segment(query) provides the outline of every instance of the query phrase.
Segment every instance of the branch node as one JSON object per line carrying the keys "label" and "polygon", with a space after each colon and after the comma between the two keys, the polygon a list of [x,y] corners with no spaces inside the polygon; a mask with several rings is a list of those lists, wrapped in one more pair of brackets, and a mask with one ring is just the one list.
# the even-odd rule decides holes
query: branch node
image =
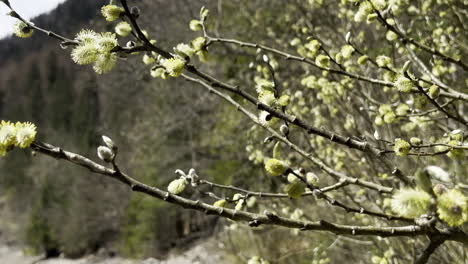
{"label": "branch node", "polygon": [[264,211],[265,217],[266,215],[269,219],[273,220],[277,220],[278,218],[278,216],[274,213],[270,211],[266,210]]}
{"label": "branch node", "polygon": [[249,223],[248,223],[250,227],[257,227],[261,225],[262,224],[259,220],[255,219],[256,220],[249,221]]}

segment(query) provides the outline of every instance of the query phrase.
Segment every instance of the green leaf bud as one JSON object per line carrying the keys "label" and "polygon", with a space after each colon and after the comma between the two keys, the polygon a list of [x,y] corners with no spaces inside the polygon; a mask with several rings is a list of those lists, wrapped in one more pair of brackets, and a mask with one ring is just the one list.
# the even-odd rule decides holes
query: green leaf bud
{"label": "green leaf bud", "polygon": [[220,207],[225,207],[226,205],[226,200],[224,199],[220,200],[219,200],[214,203],[213,206]]}
{"label": "green leaf bud", "polygon": [[396,78],[396,74],[390,71],[385,71],[385,73],[383,75],[383,79],[388,82],[394,82]]}
{"label": "green leaf bud", "polygon": [[296,46],[300,44],[301,42],[301,40],[300,39],[296,37],[297,38],[295,38],[290,41],[290,45],[292,46]]}
{"label": "green leaf bud", "polygon": [[195,49],[193,49],[190,45],[182,43],[181,43],[176,46],[175,51],[179,56],[184,57],[190,57],[195,53]]}
{"label": "green leaf bud", "polygon": [[387,112],[391,112],[392,110],[391,106],[387,104],[383,104],[379,106],[378,112],[382,115],[386,114]]}
{"label": "green leaf bud", "polygon": [[20,38],[28,38],[32,36],[34,30],[24,22],[22,21],[18,21],[14,26],[14,35]]}
{"label": "green leaf bud", "polygon": [[396,155],[399,156],[407,156],[411,148],[411,146],[409,143],[402,139],[397,138],[396,140],[395,138],[395,143],[393,149],[394,150]]}
{"label": "green leaf bud", "polygon": [[370,24],[376,21],[378,17],[379,16],[375,13],[368,14],[366,17],[364,13],[361,14],[357,13],[355,17],[355,22],[356,20],[356,16],[359,14],[360,15],[359,18],[362,22],[365,18],[366,19],[366,23],[369,24]]}
{"label": "green leaf bud", "polygon": [[94,40],[97,48],[100,53],[107,53],[111,51],[112,49],[118,45],[118,42],[115,34],[110,32],[105,32],[98,35],[97,36]]}
{"label": "green leaf bud", "polygon": [[287,164],[283,161],[276,159],[270,158],[272,159],[268,159],[265,163],[265,170],[272,176],[278,176],[284,173],[288,170],[288,168]]}
{"label": "green leaf bud", "polygon": [[311,57],[315,57],[317,53],[320,49],[321,45],[319,41],[315,39],[313,39],[304,45],[305,50],[306,48],[307,50],[307,56]]}
{"label": "green leaf bud", "polygon": [[101,8],[101,13],[107,21],[111,22],[114,21],[119,18],[124,14],[125,10],[122,8],[115,5],[106,5]]}
{"label": "green leaf bud", "polygon": [[398,191],[392,196],[391,205],[392,210],[399,215],[407,217],[418,217],[423,214],[427,213],[431,204],[431,196],[427,193],[421,190],[409,189],[403,189]]}
{"label": "green leaf bud", "polygon": [[383,119],[381,115],[377,115],[374,121],[374,123],[378,126],[380,126],[384,124],[384,123]]}
{"label": "green leaf bud", "polygon": [[394,112],[392,111],[385,113],[383,117],[384,122],[388,124],[392,123],[396,120],[396,116]]}
{"label": "green leaf bud", "polygon": [[340,52],[342,55],[344,59],[349,59],[351,57],[355,50],[353,46],[349,45],[346,45],[342,47]]}
{"label": "green leaf bud", "polygon": [[198,59],[202,62],[208,62],[209,60],[209,55],[207,51],[205,50],[199,50],[201,51],[197,51],[196,54],[198,55]]}
{"label": "green leaf bud", "polygon": [[234,209],[239,211],[243,209],[245,204],[245,199],[241,199],[237,201]]}
{"label": "green leaf bud", "polygon": [[429,89],[428,93],[430,97],[430,98],[434,99],[438,98],[440,93],[440,89],[439,86],[435,85],[432,85]]}
{"label": "green leaf bud", "polygon": [[185,189],[187,184],[188,184],[187,180],[186,180],[182,178],[174,180],[168,185],[167,189],[169,193],[176,194],[176,195],[182,193]]}
{"label": "green leaf bud", "polygon": [[166,59],[162,64],[162,65],[166,70],[166,71],[170,76],[174,77],[178,77],[183,71],[185,64],[186,63],[182,60],[178,58],[174,57],[175,58]]}
{"label": "green leaf bud", "polygon": [[[287,181],[290,183],[294,183],[300,181],[300,180],[295,174],[291,173],[290,172],[287,176]],[[298,171],[295,171],[296,174],[299,174]]]}
{"label": "green leaf bud", "polygon": [[273,106],[276,102],[276,99],[274,93],[270,91],[264,91],[260,93],[258,98],[260,102],[264,104],[269,106]]}
{"label": "green leaf bud", "polygon": [[207,8],[203,7],[200,10],[200,19],[203,21],[205,21],[209,14],[209,10]]}
{"label": "green leaf bud", "polygon": [[426,96],[424,95],[417,95],[416,97],[415,95],[413,99],[414,103],[414,107],[418,109],[425,109],[428,104],[428,100]]}
{"label": "green leaf bud", "polygon": [[406,104],[401,104],[395,109],[395,113],[399,116],[406,116],[410,110],[409,106]]}
{"label": "green leaf bud", "polygon": [[281,142],[279,141],[274,145],[273,152],[273,158],[276,159],[280,159],[281,157]]}
{"label": "green leaf bud", "polygon": [[191,20],[189,24],[189,26],[190,30],[194,31],[198,31],[202,30],[202,23],[198,20]]}
{"label": "green leaf bud", "polygon": [[247,207],[250,208],[254,207],[257,201],[257,198],[254,196],[252,196],[248,198],[246,202]]}
{"label": "green leaf bud", "polygon": [[115,32],[120,36],[125,37],[129,35],[132,31],[132,27],[131,26],[128,22],[124,21],[120,22],[115,26]]}
{"label": "green leaf bud", "polygon": [[341,64],[343,62],[344,58],[341,52],[340,52],[335,55],[335,59],[336,63]]}
{"label": "green leaf bud", "polygon": [[206,39],[203,37],[198,37],[191,41],[192,46],[195,51],[199,51],[203,50],[206,44]]}
{"label": "green leaf bud", "polygon": [[414,86],[413,82],[409,79],[404,76],[404,75],[401,74],[397,76],[397,79],[396,79],[394,84],[398,91],[406,93],[411,92],[411,91]]}
{"label": "green leaf bud", "polygon": [[459,129],[456,129],[452,131],[449,133],[449,137],[451,140],[460,141],[460,143],[463,139],[463,130]]}
{"label": "green leaf bud", "polygon": [[0,148],[2,148],[2,150],[5,150],[16,144],[16,132],[17,126],[16,126],[9,121],[4,121],[2,120],[0,124]]}
{"label": "green leaf bud", "polygon": [[261,94],[265,92],[269,92],[273,93],[274,91],[274,83],[265,79],[261,78],[256,78],[258,79],[255,79],[257,93]]}
{"label": "green leaf bud", "polygon": [[379,67],[390,67],[392,64],[392,59],[389,57],[384,55],[380,55],[376,58],[376,62]]}
{"label": "green leaf bud", "polygon": [[162,77],[162,76],[165,72],[166,71],[162,68],[159,67],[151,69],[150,73],[153,78],[155,78]]}
{"label": "green leaf bud", "polygon": [[316,175],[312,172],[308,172],[306,175],[306,179],[309,184],[316,185],[319,181],[319,179],[317,175]]}
{"label": "green leaf bud", "polygon": [[367,55],[363,55],[359,57],[357,61],[358,64],[362,65],[366,63],[368,61],[369,57]]}
{"label": "green leaf bud", "polygon": [[373,6],[376,10],[381,11],[385,9],[387,5],[386,0],[371,0],[371,2]]}
{"label": "green leaf bud", "polygon": [[283,95],[278,99],[278,103],[279,105],[284,107],[288,105],[290,101],[290,96],[288,95]]}
{"label": "green leaf bud", "polygon": [[359,8],[356,14],[355,15],[354,19],[356,22],[360,22],[364,20],[373,10],[371,3],[367,2],[368,1],[364,1],[360,3]]}
{"label": "green leaf bud", "polygon": [[103,74],[108,72],[113,69],[115,65],[117,60],[117,56],[115,54],[111,53],[105,53],[103,54],[99,54],[93,66],[94,71],[99,74]]}
{"label": "green leaf bud", "polygon": [[287,185],[286,184],[285,191],[288,195],[290,197],[294,199],[296,199],[302,196],[303,193],[304,195],[305,190],[305,186],[302,182],[298,181]]}
{"label": "green leaf bud", "polygon": [[389,41],[396,41],[394,40],[398,39],[398,35],[394,32],[390,30],[388,31],[387,31],[386,35],[386,39]]}
{"label": "green leaf bud", "polygon": [[330,58],[328,56],[324,55],[318,55],[316,58],[315,62],[319,67],[328,68],[330,65]]}
{"label": "green leaf bud", "polygon": [[437,202],[438,207],[437,211],[441,220],[445,222],[450,226],[454,227],[463,225],[464,223],[468,221],[468,208],[467,199],[464,194],[457,190],[453,189],[444,193],[438,197]]}
{"label": "green leaf bud", "polygon": [[142,59],[143,63],[147,65],[153,64],[155,61],[156,60],[152,57],[146,54],[145,53]]}
{"label": "green leaf bud", "polygon": [[15,125],[16,138],[15,139],[15,146],[22,148],[26,148],[30,146],[34,140],[36,135],[36,127],[33,123],[29,122],[21,123],[23,122],[17,122]]}
{"label": "green leaf bud", "polygon": [[410,143],[413,145],[417,146],[421,144],[422,144],[422,140],[419,138],[415,137],[411,137],[410,139]]}

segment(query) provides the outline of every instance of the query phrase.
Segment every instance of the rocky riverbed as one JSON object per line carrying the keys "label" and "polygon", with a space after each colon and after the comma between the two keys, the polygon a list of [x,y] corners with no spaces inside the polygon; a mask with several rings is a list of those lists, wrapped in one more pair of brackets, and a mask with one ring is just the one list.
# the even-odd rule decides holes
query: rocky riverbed
{"label": "rocky riverbed", "polygon": [[169,255],[168,259],[162,260],[151,258],[143,260],[137,260],[125,259],[118,257],[107,257],[96,255],[91,255],[77,259],[68,259],[62,258],[44,259],[40,256],[28,256],[18,247],[7,245],[0,245],[0,263],[5,264],[198,264],[208,264],[223,263],[221,256],[214,254],[215,251],[212,247],[211,241],[205,241],[182,253],[173,253]]}

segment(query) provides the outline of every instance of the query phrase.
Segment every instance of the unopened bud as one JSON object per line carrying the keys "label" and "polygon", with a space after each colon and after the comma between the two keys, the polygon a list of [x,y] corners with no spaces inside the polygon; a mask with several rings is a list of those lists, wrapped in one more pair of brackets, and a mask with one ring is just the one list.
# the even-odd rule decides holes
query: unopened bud
{"label": "unopened bud", "polygon": [[351,33],[352,32],[347,32],[345,36],[345,39],[346,43],[350,44],[348,43],[350,43]]}
{"label": "unopened bud", "polygon": [[131,15],[135,18],[139,18],[140,14],[140,9],[138,7],[134,6],[135,7],[132,7],[130,11]]}
{"label": "unopened bud", "polygon": [[15,18],[19,19],[19,15],[14,11],[11,11],[6,14],[8,15]]}
{"label": "unopened bud", "polygon": [[98,157],[102,160],[106,162],[111,162],[114,158],[114,152],[109,148],[105,146],[99,146],[97,150]]}
{"label": "unopened bud", "polygon": [[136,46],[135,42],[133,41],[129,41],[126,43],[126,47],[128,48],[132,48]]}
{"label": "unopened bud", "polygon": [[181,193],[185,190],[187,183],[188,183],[186,179],[181,178],[173,181],[169,184],[167,189],[168,189],[169,192],[176,195]]}
{"label": "unopened bud", "polygon": [[281,124],[280,131],[284,136],[287,136],[289,133],[289,127],[287,125],[283,124],[282,126]]}

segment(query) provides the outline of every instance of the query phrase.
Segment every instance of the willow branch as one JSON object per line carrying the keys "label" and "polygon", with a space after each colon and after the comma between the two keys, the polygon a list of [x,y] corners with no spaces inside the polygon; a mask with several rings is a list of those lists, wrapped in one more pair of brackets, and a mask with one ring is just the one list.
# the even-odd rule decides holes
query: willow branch
{"label": "willow branch", "polygon": [[345,174],[338,172],[334,170],[317,158],[315,158],[312,154],[308,153],[285,137],[281,135],[275,130],[269,127],[264,125],[258,121],[258,118],[238,103],[229,96],[222,93],[218,91],[212,86],[206,83],[199,79],[191,77],[187,75],[183,74],[182,76],[187,80],[201,85],[206,88],[210,92],[215,94],[231,104],[255,123],[260,126],[267,130],[274,136],[295,151],[305,158],[310,161],[322,170],[336,179],[343,179],[353,184],[358,185],[384,193],[389,193],[393,192],[393,188],[387,187],[381,185],[345,175]]}
{"label": "willow branch", "polygon": [[468,65],[459,59],[454,58],[444,54],[435,48],[429,47],[417,41],[412,38],[407,36],[403,30],[399,30],[394,26],[388,23],[381,13],[381,12],[374,8],[374,10],[378,16],[378,20],[381,22],[384,27],[393,32],[398,36],[403,43],[410,43],[414,45],[424,51],[437,56],[444,60],[455,64],[459,66],[466,71],[468,71]]}
{"label": "willow branch", "polygon": [[[205,180],[199,180],[200,185],[207,185],[213,188],[217,188],[245,194],[246,197],[249,197],[253,196],[261,198],[292,198],[288,194],[284,193],[273,193],[253,191],[248,190],[238,187],[230,185],[224,185],[215,183]],[[320,192],[324,193],[340,189],[341,188],[350,184],[347,180],[342,180],[332,185],[320,188]],[[301,195],[304,196],[302,197],[315,195],[313,191],[308,191]]]}
{"label": "willow branch", "polygon": [[435,250],[445,242],[445,239],[443,238],[432,238],[429,243],[422,253],[420,254],[415,262],[415,264],[423,264],[427,263],[430,257],[435,251]]}
{"label": "willow branch", "polygon": [[[278,216],[272,213],[258,214],[241,211],[209,205],[198,200],[193,200],[169,193],[156,187],[150,186],[136,180],[123,172],[112,169],[99,164],[81,155],[67,151],[49,144],[36,141],[30,146],[34,151],[52,157],[65,160],[96,173],[115,179],[129,186],[132,191],[143,193],[172,204],[178,205],[184,208],[200,211],[210,215],[216,215],[236,221],[240,221],[249,222],[250,225],[273,225],[304,230],[327,231],[339,235],[351,235],[362,236],[360,235],[387,237],[396,237],[401,236],[412,237],[426,234],[430,232],[417,225],[412,225],[393,227],[361,226],[343,225],[332,223],[322,220],[313,222],[296,220]],[[454,236],[453,239],[458,239]]]}
{"label": "willow branch", "polygon": [[[431,98],[427,92],[419,85],[419,83],[412,81],[419,91],[421,93],[440,111],[446,115],[447,117],[452,119],[456,121],[461,123],[466,126],[468,125],[468,121],[462,116],[458,117],[453,115],[444,109],[435,99]],[[405,76],[411,80],[411,78],[408,73],[409,72],[405,72]]]}
{"label": "willow branch", "polygon": [[296,61],[305,63],[313,66],[321,70],[327,71],[331,73],[346,76],[357,80],[364,81],[378,85],[385,86],[393,86],[393,83],[377,79],[370,78],[365,76],[354,74],[346,71],[324,67],[318,65],[312,60],[305,57],[297,56],[280,50],[263,45],[255,43],[250,43],[232,39],[219,38],[207,36],[208,44],[217,42],[221,43],[225,43],[234,44],[239,46],[244,47],[259,49],[281,56],[288,60]]}
{"label": "willow branch", "polygon": [[24,18],[13,9],[10,4],[7,4],[11,11],[9,15],[23,22],[29,26],[31,28],[41,32],[49,36],[58,40],[60,40],[62,45],[78,45],[78,41],[70,39],[67,38],[56,33],[52,31],[47,30],[37,26],[33,23],[29,21]]}

